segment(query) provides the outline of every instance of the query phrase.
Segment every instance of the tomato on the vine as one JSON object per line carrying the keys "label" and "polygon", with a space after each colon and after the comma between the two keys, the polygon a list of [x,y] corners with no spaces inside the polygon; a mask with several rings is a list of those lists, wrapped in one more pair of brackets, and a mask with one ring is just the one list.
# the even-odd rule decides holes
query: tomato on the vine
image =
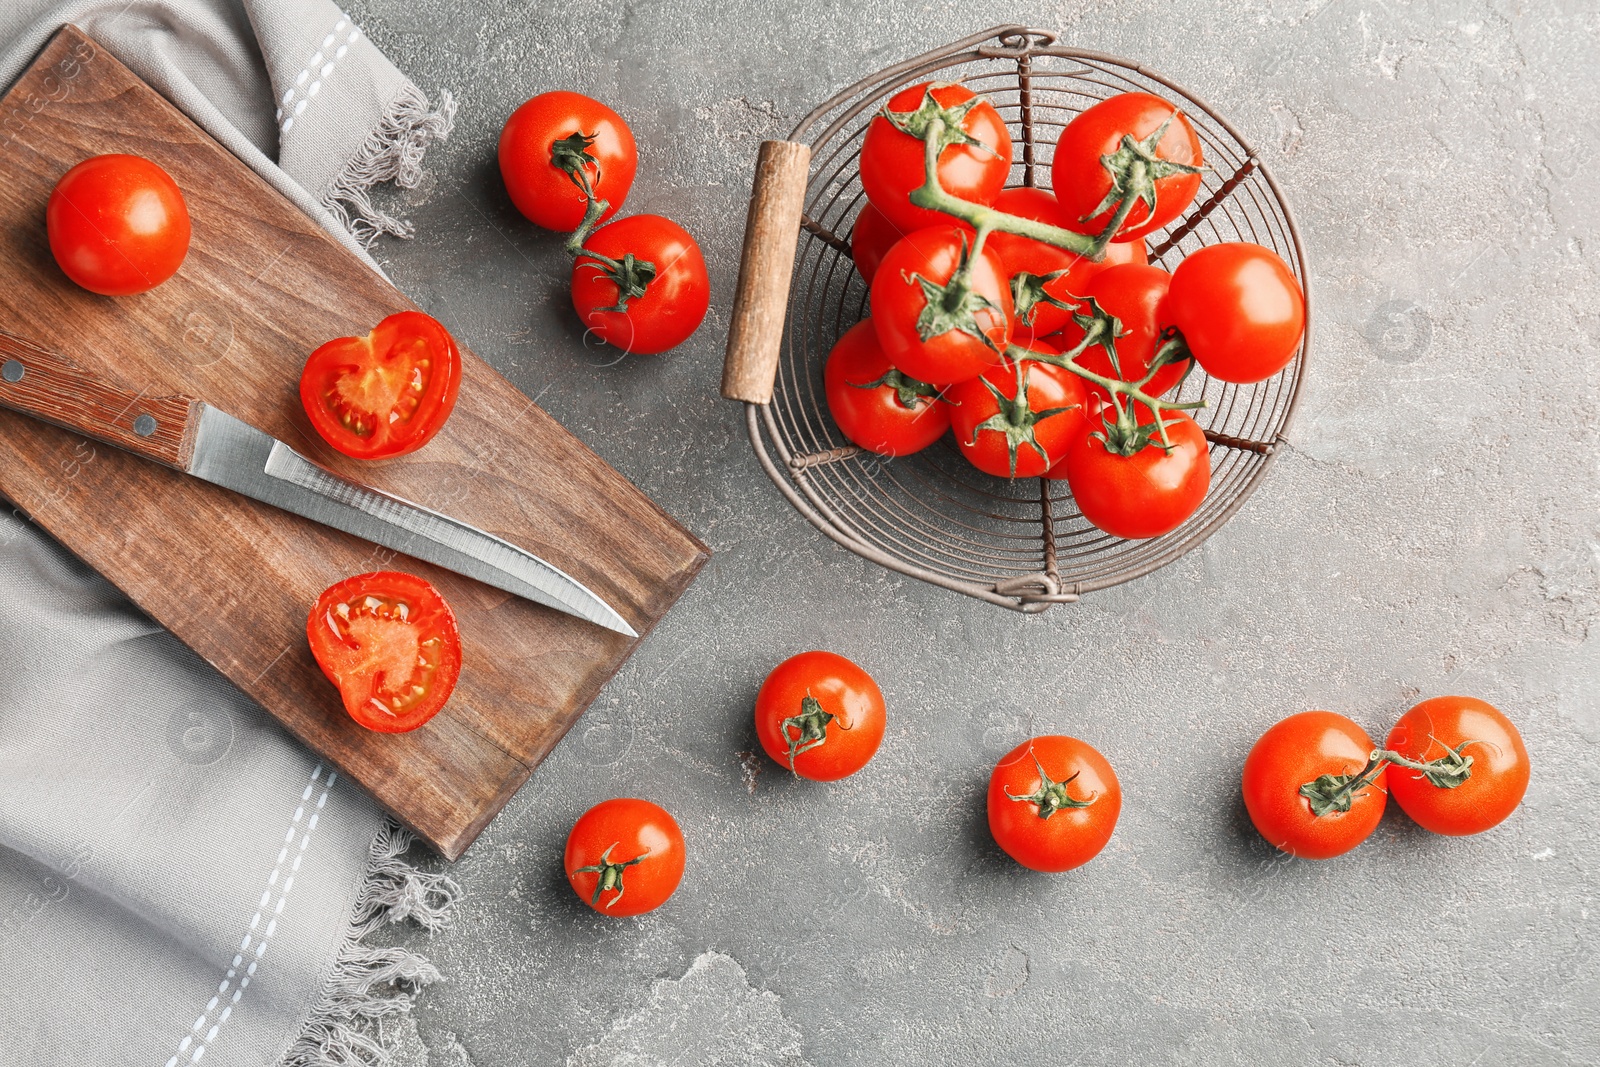
{"label": "tomato on the vine", "polygon": [[847,331],[831,349],[824,370],[825,394],[829,411],[847,438],[856,445],[883,456],[905,456],[921,450],[936,442],[950,425],[949,407],[939,400],[937,388],[911,378],[892,367],[882,350],[871,320],[864,320]]}
{"label": "tomato on the vine", "polygon": [[184,198],[171,176],[157,164],[138,155],[108,154],[88,158],[68,170],[56,184],[46,206],[47,237],[54,258],[68,278],[89,291],[110,297],[146,292],[174,275],[186,257],[191,237],[191,221]]}
{"label": "tomato on the vine", "polygon": [[1231,242],[1204,247],[1188,255],[1172,274],[1170,290],[1161,312],[1162,326],[1173,325],[1181,332],[1194,358],[1209,375],[1222,381],[1245,384],[1261,381],[1283,370],[1298,349],[1305,329],[1305,296],[1287,264],[1272,251],[1253,243]]}
{"label": "tomato on the vine", "polygon": [[1126,92],[1105,99],[1076,116],[1061,132],[1052,162],[1052,183],[1069,228],[1086,234],[1099,234],[1110,225],[1121,204],[1127,207],[1126,215],[1112,240],[1126,241],[1141,237],[1170,223],[1191,203],[1200,187],[1203,156],[1200,142],[1187,118],[1170,103],[1147,92]]}
{"label": "tomato on the vine", "polygon": [[[870,285],[885,255],[907,233],[886,219],[888,218],[869,201],[863,204],[850,233],[851,256],[858,272],[866,283]],[[956,220],[950,219],[951,224],[960,225]]]}
{"label": "tomato on the vine", "polygon": [[954,225],[917,230],[893,245],[875,273],[870,292],[871,317],[886,355],[894,366],[917,380],[941,386],[971,378],[1001,361],[1010,335],[1012,303],[1003,262],[987,245],[973,257],[971,234]]}
{"label": "tomato on the vine", "polygon": [[703,253],[691,235],[675,222],[658,215],[644,214],[627,217],[608,224],[591,234],[574,262],[571,279],[572,302],[582,322],[602,340],[633,354],[655,354],[677,346],[696,331],[709,309],[709,281]]}
{"label": "tomato on the vine", "polygon": [[[956,444],[962,455],[981,471],[999,477],[1040,477],[1067,454],[1074,441],[1083,434],[1086,393],[1082,379],[1064,368],[1024,358],[986,369],[980,376],[952,385],[946,392]],[[1060,354],[1036,339],[1032,350],[1047,354]]]}
{"label": "tomato on the vine", "polygon": [[1102,437],[1110,438],[1115,445],[1120,439],[1114,407],[1101,407],[1098,418],[1087,417],[1069,445],[1061,462],[1071,493],[1084,518],[1103,531],[1122,538],[1139,539],[1160,536],[1177,528],[1199,508],[1210,485],[1209,449],[1203,431],[1185,412],[1171,410],[1160,412],[1172,449],[1164,448],[1149,410],[1134,402],[1139,427],[1132,431],[1127,447],[1137,449],[1128,455],[1113,450]]}
{"label": "tomato on the vine", "polygon": [[991,773],[987,794],[988,823],[996,843],[1021,865],[1041,872],[1064,872],[1080,866],[1099,854],[1111,837],[1121,809],[1121,787],[1111,765],[1099,751],[1079,739],[1049,734],[1026,741],[1001,758]]}
{"label": "tomato on the vine", "polygon": [[[988,244],[999,254],[1009,273],[1017,328],[1026,327],[1041,336],[1057,332],[1070,324],[1072,311],[1091,279],[1106,269],[1115,265],[1148,262],[1143,240],[1109,244],[1099,262],[1034,239],[998,230],[989,235]],[[990,205],[999,211],[1066,229],[1072,229],[1054,193],[1028,186],[1004,189]]]}
{"label": "tomato on the vine", "polygon": [[574,231],[585,218],[589,193],[609,204],[598,221],[609,219],[622,207],[637,171],[637,147],[627,123],[611,108],[585,95],[565,90],[539,94],[518,107],[506,121],[497,146],[500,170],[513,203],[522,214],[541,227],[562,232]]}
{"label": "tomato on the vine", "polygon": [[1428,771],[1394,764],[1388,767],[1388,793],[1415,822],[1433,832],[1452,836],[1480,833],[1502,822],[1518,807],[1526,791],[1530,775],[1529,757],[1518,730],[1501,711],[1486,702],[1472,697],[1446,696],[1423,701],[1404,714],[1386,739],[1386,748],[1410,760],[1434,765]]}
{"label": "tomato on the vine", "polygon": [[379,732],[406,732],[424,725],[447,703],[459,676],[462,660],[459,634],[452,610],[429,582],[411,574],[389,571],[358,575],[334,584],[322,593],[308,616],[307,635],[311,650],[322,671],[338,687],[346,711],[360,725]]}
{"label": "tomato on the vine", "polygon": [[1273,725],[1257,741],[1246,758],[1242,778],[1243,799],[1254,826],[1269,843],[1288,854],[1307,859],[1326,859],[1348,852],[1367,838],[1378,827],[1386,802],[1387,767],[1370,767],[1369,758],[1375,749],[1372,739],[1350,718],[1325,711],[1307,711],[1289,717]]}
{"label": "tomato on the vine", "polygon": [[869,200],[903,232],[951,223],[947,215],[911,204],[908,194],[924,184],[926,174],[924,133],[933,118],[943,119],[946,131],[935,169],[941,186],[947,193],[977,204],[988,205],[1002,189],[1011,169],[1012,143],[1007,126],[989,101],[957,83],[928,82],[915,85],[896,93],[872,121],[862,144],[860,167],[862,186]]}
{"label": "tomato on the vine", "polygon": [[682,880],[686,859],[685,844],[681,829],[670,813],[655,803],[638,798],[616,798],[597,804],[581,815],[568,834],[562,864],[573,891],[598,913],[615,916],[630,916],[652,911],[670,898]]}
{"label": "tomato on the vine", "polygon": [[414,452],[433,438],[449,418],[457,398],[462,376],[462,359],[453,338],[438,321],[421,312],[405,311],[387,317],[365,336],[337,338],[320,346],[308,357],[299,382],[300,399],[313,428],[331,447],[358,460],[390,458]]}
{"label": "tomato on the vine", "polygon": [[[1139,264],[1125,264],[1108,268],[1094,275],[1079,295],[1093,299],[1103,311],[1117,318],[1124,332],[1113,341],[1117,357],[1115,366],[1104,345],[1094,344],[1076,360],[1080,366],[1106,377],[1132,382],[1140,381],[1148,371],[1161,342],[1158,314],[1171,282],[1171,275],[1158,267]],[[1187,358],[1164,364],[1141,390],[1149,396],[1162,396],[1182,380],[1187,364]],[[1082,328],[1074,321],[1061,332],[1058,342],[1066,348],[1075,346],[1084,334]]]}

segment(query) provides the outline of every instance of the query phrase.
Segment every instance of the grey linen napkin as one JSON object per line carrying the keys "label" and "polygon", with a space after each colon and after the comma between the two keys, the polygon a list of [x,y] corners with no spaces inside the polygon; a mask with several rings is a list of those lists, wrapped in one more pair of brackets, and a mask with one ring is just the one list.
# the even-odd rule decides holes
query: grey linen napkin
{"label": "grey linen napkin", "polygon": [[[373,804],[120,594],[0,501],[0,819],[0,1065],[88,1067],[368,1064],[385,1062],[384,1023],[409,1009],[409,993],[439,976],[424,958],[408,951],[364,943],[371,930],[393,920],[443,921],[458,889],[446,878],[421,873],[404,861],[409,841]],[[353,249],[407,225],[375,209],[366,192],[377,181],[415,182],[425,146],[450,129],[450,101],[435,111],[338,9],[323,0],[78,0],[67,4],[8,0],[0,6],[0,82],[9,85],[61,24],[77,23]]]}

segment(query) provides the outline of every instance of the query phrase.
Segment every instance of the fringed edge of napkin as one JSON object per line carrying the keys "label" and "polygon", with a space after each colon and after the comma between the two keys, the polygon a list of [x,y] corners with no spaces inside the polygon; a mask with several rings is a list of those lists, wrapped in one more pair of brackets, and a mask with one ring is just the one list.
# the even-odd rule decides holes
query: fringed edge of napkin
{"label": "fringed edge of napkin", "polygon": [[411,834],[388,820],[373,839],[366,880],[354,906],[352,921],[316,1007],[281,1061],[279,1067],[384,1067],[392,1062],[391,1025],[411,1012],[414,994],[442,977],[427,957],[403,948],[365,944],[368,933],[408,919],[431,931],[447,925],[462,890],[448,875],[421,871],[403,858],[414,842]]}
{"label": "fringed edge of napkin", "polygon": [[371,199],[371,187],[392,180],[399,188],[412,189],[422,177],[422,161],[428,147],[437,140],[447,139],[453,127],[457,103],[448,91],[441,91],[439,107],[433,108],[422,92],[408,82],[389,106],[360,149],[338,173],[320,200],[363,246],[370,246],[382,233],[409,238],[413,232],[412,223],[376,208]]}

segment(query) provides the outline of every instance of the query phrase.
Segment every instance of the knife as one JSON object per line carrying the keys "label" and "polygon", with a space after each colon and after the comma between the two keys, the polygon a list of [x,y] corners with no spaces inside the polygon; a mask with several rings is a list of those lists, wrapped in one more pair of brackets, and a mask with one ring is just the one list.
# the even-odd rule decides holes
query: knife
{"label": "knife", "polygon": [[25,339],[0,330],[0,406],[71,430],[214,484],[631,637],[638,634],[610,605],[580,582],[540,558],[500,538],[412,502],[350,480],[311,462],[274,437],[200,400],[182,395],[151,397],[128,392]]}

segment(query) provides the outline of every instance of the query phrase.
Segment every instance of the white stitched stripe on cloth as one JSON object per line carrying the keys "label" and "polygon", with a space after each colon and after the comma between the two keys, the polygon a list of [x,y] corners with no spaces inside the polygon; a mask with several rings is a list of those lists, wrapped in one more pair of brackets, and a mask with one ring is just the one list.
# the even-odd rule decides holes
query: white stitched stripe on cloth
{"label": "white stitched stripe on cloth", "polygon": [[[319,762],[314,769],[286,832],[283,845],[256,910],[229,969],[215,994],[179,1044],[177,1051],[167,1062],[166,1067],[177,1067],[185,1056],[189,1064],[198,1064],[250,984],[278,922],[331,789],[338,778],[337,772],[329,771],[308,819],[306,815],[307,805],[323,774],[323,766]],[[289,861],[288,874],[280,887],[279,880],[285,871],[285,861]],[[256,935],[264,916],[268,916],[265,930]],[[210,1017],[220,1005],[222,1009],[213,1024]]]}
{"label": "white stitched stripe on cloth", "polygon": [[[282,133],[287,133],[320,90],[323,82],[333,71],[337,62],[345,56],[350,48],[361,36],[359,28],[350,26],[347,19],[341,18],[322,42],[321,47],[306,63],[295,79],[294,85],[285,91],[275,112]],[[349,30],[344,41],[338,42],[339,36],[345,33],[347,26]],[[297,93],[303,90],[303,94],[296,100]]]}

